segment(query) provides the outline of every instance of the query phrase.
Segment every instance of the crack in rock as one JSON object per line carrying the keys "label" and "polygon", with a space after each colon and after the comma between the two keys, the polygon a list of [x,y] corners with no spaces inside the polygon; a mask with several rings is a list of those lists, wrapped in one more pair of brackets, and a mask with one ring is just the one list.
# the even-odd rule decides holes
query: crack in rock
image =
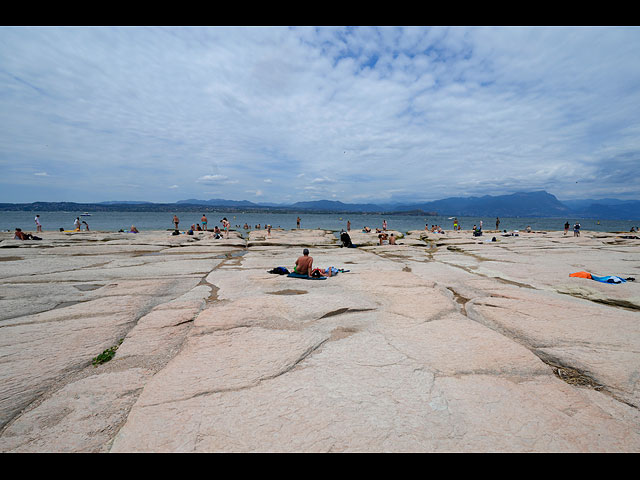
{"label": "crack in rock", "polygon": [[350,312],[351,313],[370,311],[376,310],[373,308],[363,308],[361,309],[345,307],[344,308],[340,308],[336,310],[331,311],[323,315],[323,316],[319,318],[322,319],[342,314]]}
{"label": "crack in rock", "polygon": [[324,339],[315,345],[310,347],[288,366],[273,374],[261,377],[248,384],[236,387],[214,389],[197,393],[192,396],[170,400],[166,402],[161,402],[143,405],[142,408],[152,407],[185,401],[195,398],[221,393],[238,392],[248,390],[256,387],[263,383],[263,382],[275,379],[288,373],[295,369],[298,365],[309,357],[331,339],[330,337]]}

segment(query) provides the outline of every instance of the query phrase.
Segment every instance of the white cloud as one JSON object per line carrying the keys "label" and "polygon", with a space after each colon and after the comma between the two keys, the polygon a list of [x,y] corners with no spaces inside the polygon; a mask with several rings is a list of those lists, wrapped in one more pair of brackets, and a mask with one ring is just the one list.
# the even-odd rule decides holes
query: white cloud
{"label": "white cloud", "polygon": [[334,183],[334,181],[326,177],[316,177],[318,178],[314,178],[311,183],[318,184],[323,184]]}
{"label": "white cloud", "polygon": [[39,176],[49,176],[47,172],[37,172],[32,175]]}
{"label": "white cloud", "polygon": [[344,202],[364,195],[381,198],[391,190],[425,199],[548,188],[558,196],[573,187],[568,172],[600,173],[584,185],[603,191],[629,191],[633,176],[601,175],[609,159],[640,153],[640,119],[636,113],[640,98],[640,30],[635,28],[331,28],[2,28],[0,33],[3,55],[0,64],[5,80],[0,88],[0,143],[4,155],[0,159],[7,186],[21,182],[21,189],[2,188],[6,201],[27,201],[37,193],[38,179],[25,186],[18,166],[41,172],[33,175],[60,178],[59,195],[66,194],[71,175],[86,190],[80,202],[99,194],[110,196],[110,188],[122,178],[137,178],[143,186],[134,193],[152,201],[165,201],[154,185],[170,185],[174,196],[177,185],[192,185],[194,196],[207,186],[215,186],[216,196],[239,199],[238,183],[254,192],[268,184],[261,196],[277,202],[302,185],[345,186]]}
{"label": "white cloud", "polygon": [[198,182],[207,184],[216,183],[221,183],[229,179],[227,178],[229,177],[222,175],[205,175],[197,179]]}
{"label": "white cloud", "polygon": [[172,185],[167,188],[173,189],[176,189],[180,187],[177,185]]}

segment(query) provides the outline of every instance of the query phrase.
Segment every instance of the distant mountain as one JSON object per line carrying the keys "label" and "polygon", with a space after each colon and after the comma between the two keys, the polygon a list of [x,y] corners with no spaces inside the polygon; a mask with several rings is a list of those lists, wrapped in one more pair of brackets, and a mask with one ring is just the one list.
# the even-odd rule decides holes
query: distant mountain
{"label": "distant mountain", "polygon": [[244,201],[239,201],[220,199],[201,200],[195,199],[190,199],[186,200],[182,200],[175,203],[179,204],[202,205],[215,206],[228,207],[226,206],[241,207],[258,207],[259,205],[249,201],[243,200]]}
{"label": "distant mountain", "polygon": [[619,205],[631,202],[631,203],[635,201],[612,199],[614,198],[606,198],[597,200],[593,199],[564,200],[561,200],[561,202],[572,210],[577,211],[585,210],[592,205],[596,204],[603,205]]}
{"label": "distant mountain", "polygon": [[100,202],[97,204],[102,205],[139,205],[152,204],[152,202],[144,201],[107,201],[103,202]]}
{"label": "distant mountain", "polygon": [[398,212],[406,210],[420,209],[424,211],[436,211],[441,215],[469,216],[536,217],[555,217],[570,214],[570,209],[559,201],[555,196],[543,191],[537,192],[522,192],[509,195],[473,197],[453,197],[435,201],[407,205],[395,206],[394,211]]}
{"label": "distant mountain", "polygon": [[0,204],[0,211],[137,211],[144,212],[161,211],[165,212],[192,211],[263,212],[267,211],[286,213],[305,212],[328,213],[372,213],[420,215],[503,217],[560,217],[568,220],[582,218],[640,220],[640,200],[621,200],[615,199],[589,200],[591,199],[559,201],[555,196],[544,191],[515,193],[509,195],[473,197],[453,197],[428,202],[376,204],[353,204],[327,200],[298,202],[291,204],[256,203],[244,200],[240,201],[220,199],[201,200],[191,199],[166,204],[136,201],[116,201],[96,203],[52,202],[36,202],[29,204]]}
{"label": "distant mountain", "polygon": [[363,212],[367,213],[376,212],[382,212],[386,210],[386,208],[382,206],[373,204],[346,204],[339,201],[320,200],[318,201],[297,202],[287,207],[290,208],[305,210],[313,210],[331,212]]}
{"label": "distant mountain", "polygon": [[640,201],[636,200],[634,201],[626,201],[622,203],[607,204],[595,203],[576,211],[575,213],[584,217],[604,219],[626,219],[631,220],[640,219]]}

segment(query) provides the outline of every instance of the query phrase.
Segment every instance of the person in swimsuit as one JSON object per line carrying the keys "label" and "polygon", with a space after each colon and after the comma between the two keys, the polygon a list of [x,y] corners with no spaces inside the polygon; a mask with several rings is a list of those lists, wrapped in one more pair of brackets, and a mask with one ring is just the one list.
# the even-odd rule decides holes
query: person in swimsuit
{"label": "person in swimsuit", "polygon": [[311,275],[311,276],[316,277],[322,276],[323,277],[332,277],[334,273],[334,271],[336,275],[339,271],[334,267],[327,267],[326,269],[318,268],[313,269]]}
{"label": "person in swimsuit", "polygon": [[309,251],[306,247],[303,251],[303,255],[297,259],[295,263],[294,272],[299,274],[311,276],[312,270],[313,261],[313,257],[309,256]]}
{"label": "person in swimsuit", "polygon": [[35,221],[37,228],[37,232],[42,232],[42,225],[40,223],[39,219],[39,215],[36,215],[35,220]]}
{"label": "person in swimsuit", "polygon": [[229,222],[226,218],[225,216],[221,221],[223,226],[223,228],[225,231],[225,238],[228,238],[229,228],[230,223]]}
{"label": "person in swimsuit", "polygon": [[207,222],[208,222],[207,218],[205,214],[204,213],[201,219],[202,225],[202,230],[207,231]]}

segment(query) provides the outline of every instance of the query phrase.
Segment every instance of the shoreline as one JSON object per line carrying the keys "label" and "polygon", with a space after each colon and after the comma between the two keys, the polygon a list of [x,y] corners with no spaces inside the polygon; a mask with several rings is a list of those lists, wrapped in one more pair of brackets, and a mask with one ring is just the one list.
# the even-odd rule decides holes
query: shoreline
{"label": "shoreline", "polygon": [[[573,224],[579,222],[585,230],[609,232],[627,232],[640,225],[640,220],[602,220],[600,223],[579,218],[563,218],[559,219],[542,217],[530,218],[509,218],[503,217],[501,221],[499,230],[515,230],[524,231],[529,224],[534,231],[562,231],[565,222],[569,221],[572,230]],[[117,212],[105,214],[97,214],[86,219],[92,231],[107,231],[116,232],[121,229],[127,231],[133,224],[141,231],[170,230],[173,226],[171,218],[161,214]],[[337,231],[348,228],[346,223],[350,220],[352,231],[366,227],[374,229],[383,225],[386,216],[372,215],[361,215],[351,216],[311,214],[302,216],[302,227],[326,229]],[[258,225],[263,226],[270,223],[273,228],[292,229],[296,227],[296,216],[279,214],[264,215],[235,215],[225,212],[219,217],[209,214],[209,227],[222,225],[217,221],[224,216],[228,217],[233,228],[245,231],[242,227],[247,223],[254,231]],[[426,218],[403,216],[392,218],[386,218],[389,227],[401,232],[423,229],[435,223],[448,232],[453,230],[453,220],[443,217]],[[28,213],[14,212],[0,216],[3,231],[12,231],[17,227],[32,233],[35,228],[33,216]],[[41,212],[40,221],[46,232],[56,232],[61,227],[65,230],[74,230],[73,221],[77,215],[49,213]],[[465,231],[469,231],[473,225],[483,220],[486,232],[488,228],[495,232],[495,218],[477,217],[459,217],[458,220]],[[179,214],[181,231],[200,223],[200,216],[187,212]]]}

